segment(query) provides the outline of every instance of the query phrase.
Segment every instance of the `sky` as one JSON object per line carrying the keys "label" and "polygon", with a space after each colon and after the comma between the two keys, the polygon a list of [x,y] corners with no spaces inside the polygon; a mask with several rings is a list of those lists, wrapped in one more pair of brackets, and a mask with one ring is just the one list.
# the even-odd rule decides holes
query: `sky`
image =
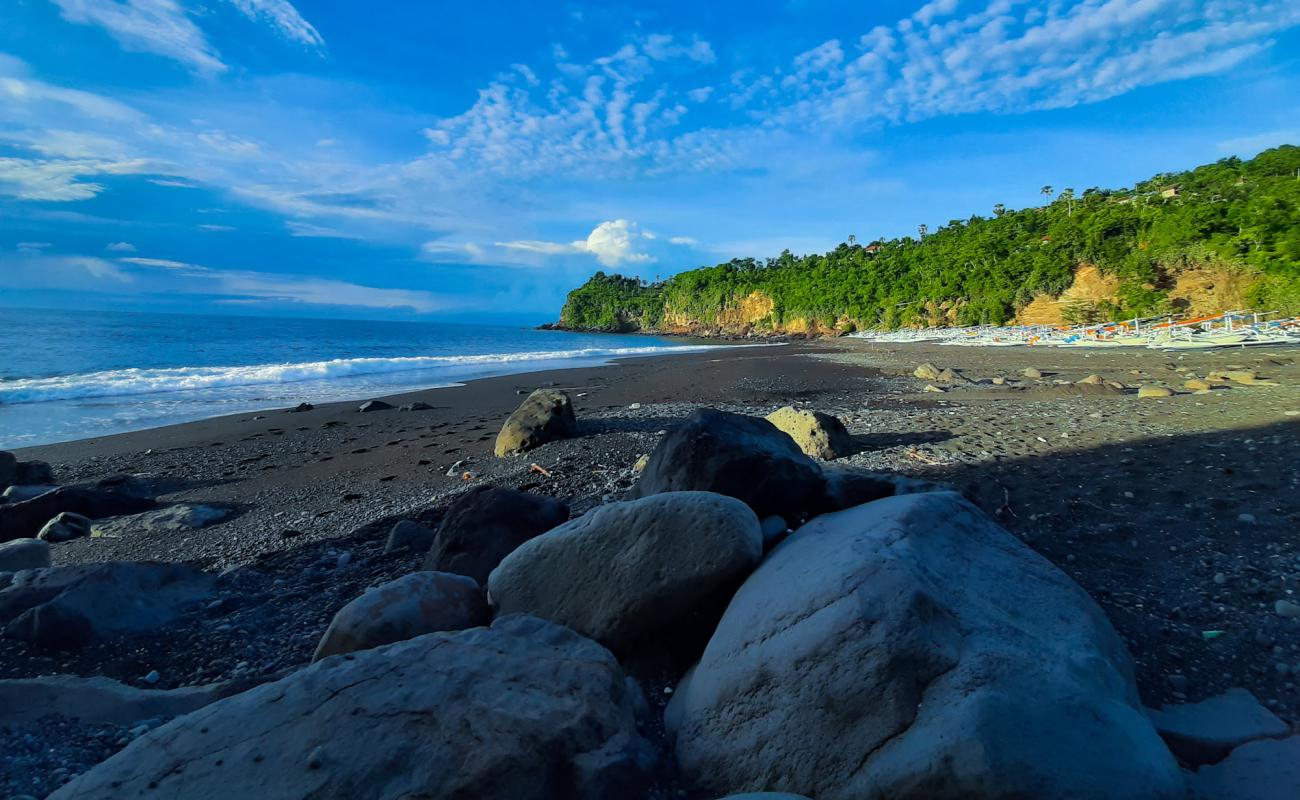
{"label": "sky", "polygon": [[734,258],[823,251],[854,235],[860,241],[904,235],[978,213],[1038,203],[1040,187],[1120,187],[1149,176],[1300,140],[1300,3],[1296,0],[933,0],[927,3],[803,0],[619,3],[292,0],[4,0],[0,9],[0,306],[403,319],[554,319],[568,291],[598,269],[652,279]]}

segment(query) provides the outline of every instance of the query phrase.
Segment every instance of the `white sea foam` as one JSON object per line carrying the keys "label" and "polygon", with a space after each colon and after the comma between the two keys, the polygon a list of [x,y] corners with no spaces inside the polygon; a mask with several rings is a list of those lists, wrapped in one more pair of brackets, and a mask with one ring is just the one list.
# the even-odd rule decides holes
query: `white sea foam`
{"label": "white sea foam", "polygon": [[504,373],[512,363],[547,361],[589,360],[642,355],[689,352],[714,349],[714,345],[688,345],[672,347],[587,348],[573,350],[446,356],[383,358],[358,358],[298,363],[218,367],[194,367],[114,370],[35,379],[21,379],[0,382],[0,404],[30,403],[57,400],[138,395],[314,381],[421,370],[443,370],[453,377],[468,370],[501,367]]}

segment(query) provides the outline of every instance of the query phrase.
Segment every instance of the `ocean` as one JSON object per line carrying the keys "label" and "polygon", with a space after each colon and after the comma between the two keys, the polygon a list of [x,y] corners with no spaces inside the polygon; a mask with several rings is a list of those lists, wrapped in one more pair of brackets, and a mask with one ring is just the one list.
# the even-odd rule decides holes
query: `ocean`
{"label": "ocean", "polygon": [[138,313],[0,309],[0,331],[4,331],[4,346],[0,351],[0,449],[88,438],[235,413],[332,401],[359,399],[430,387],[451,386],[469,379],[547,369],[607,363],[612,358],[708,349],[712,346],[654,337],[544,331],[518,326],[477,326],[434,323],[262,318]]}

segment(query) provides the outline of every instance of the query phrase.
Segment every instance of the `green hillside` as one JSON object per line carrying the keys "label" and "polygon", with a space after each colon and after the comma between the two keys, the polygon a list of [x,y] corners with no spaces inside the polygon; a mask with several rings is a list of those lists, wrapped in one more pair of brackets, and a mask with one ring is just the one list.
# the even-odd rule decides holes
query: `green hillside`
{"label": "green hillside", "polygon": [[1045,206],[1017,210],[993,209],[992,216],[972,216],[914,236],[864,243],[851,240],[824,254],[797,256],[787,251],[764,261],[745,259],[686,271],[656,285],[599,272],[569,295],[561,315],[560,327],[619,331],[699,329],[703,331],[745,328],[779,332],[796,326],[839,330],[934,323],[937,314],[956,324],[1005,324],[1038,295],[1057,295],[1070,286],[1076,266],[1091,264],[1119,281],[1113,295],[1086,310],[1090,315],[1113,318],[1177,311],[1180,299],[1169,294],[1179,273],[1206,267],[1242,277],[1246,300],[1255,308],[1300,313],[1300,147],[1287,145],[1267,151],[1248,161],[1229,158],[1185,172],[1159,175],[1125,190],[1043,188]]}

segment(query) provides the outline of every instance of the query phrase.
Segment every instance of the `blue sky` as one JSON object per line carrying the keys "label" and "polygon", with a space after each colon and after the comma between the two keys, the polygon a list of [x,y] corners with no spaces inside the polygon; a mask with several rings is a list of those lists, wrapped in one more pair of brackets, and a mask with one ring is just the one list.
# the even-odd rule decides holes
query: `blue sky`
{"label": "blue sky", "polygon": [[860,240],[901,235],[1004,205],[1032,205],[1041,186],[1120,186],[1154,174],[1300,140],[1300,2],[1239,0],[935,0],[931,2],[662,2],[637,5],[530,2],[418,3],[291,0],[6,0],[0,10],[0,305],[392,318],[552,318],[568,290],[598,268],[652,278],[736,257],[825,250],[853,234]]}

